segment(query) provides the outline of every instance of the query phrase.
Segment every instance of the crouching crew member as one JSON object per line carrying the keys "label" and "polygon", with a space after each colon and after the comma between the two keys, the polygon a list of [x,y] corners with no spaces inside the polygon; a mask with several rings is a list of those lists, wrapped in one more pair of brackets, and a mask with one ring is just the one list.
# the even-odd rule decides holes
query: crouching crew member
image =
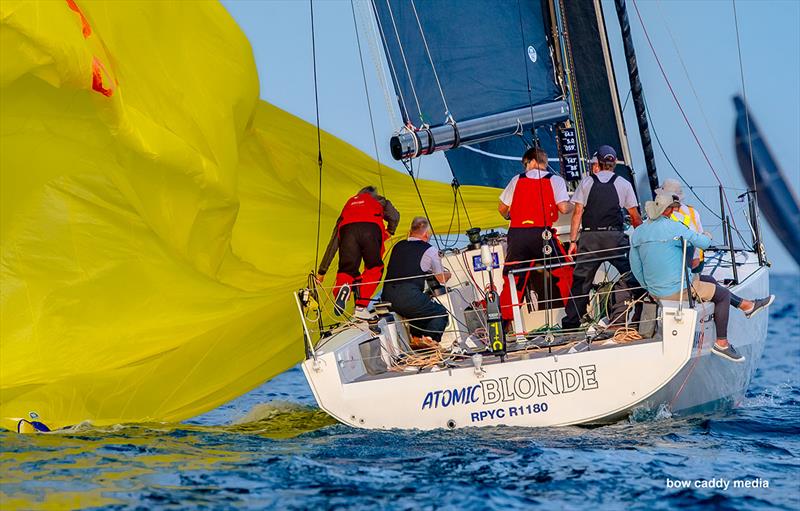
{"label": "crouching crew member", "polygon": [[[382,277],[384,265],[382,260],[384,249],[384,241],[394,234],[399,223],[400,214],[388,199],[378,194],[375,186],[367,186],[348,199],[343,208],[334,228],[332,236],[317,272],[317,281],[321,284],[335,255],[339,251],[339,259],[335,285],[333,293],[336,298],[335,314],[343,313],[352,286],[355,294],[356,317],[365,318],[369,315],[366,309]],[[360,272],[362,259],[364,263],[364,272]]]}
{"label": "crouching crew member", "polygon": [[[506,277],[511,270],[532,266],[546,257],[557,263],[563,249],[550,229],[561,213],[568,213],[572,209],[564,179],[548,172],[548,158],[546,152],[540,148],[530,148],[523,154],[522,161],[525,172],[513,177],[500,196],[498,210],[502,216],[510,221],[507,237],[507,247],[503,271],[504,284],[500,299],[503,320],[512,320],[511,294]],[[571,285],[566,281],[572,269],[567,269],[568,274],[560,278],[558,270],[551,273],[557,280],[556,286],[549,285],[545,294],[546,281],[542,272],[538,271],[519,274],[515,277],[519,304],[522,300],[522,292],[528,285],[529,277],[540,301],[547,297],[558,302],[542,303],[539,308],[561,307],[559,299],[566,295]]]}
{"label": "crouching crew member", "polygon": [[436,346],[435,342],[439,342],[449,321],[447,309],[424,292],[427,278],[431,275],[442,285],[451,277],[450,272],[444,269],[437,249],[428,243],[431,237],[429,221],[423,217],[416,217],[412,222],[408,239],[395,243],[388,265],[382,293],[382,299],[391,303],[391,309],[410,321],[410,329],[412,337],[411,347],[417,349]]}
{"label": "crouching crew member", "polygon": [[639,286],[631,273],[628,259],[629,241],[624,231],[623,208],[630,214],[632,226],[638,227],[642,222],[635,193],[630,182],[614,173],[617,159],[616,152],[611,146],[603,145],[596,151],[597,165],[592,168],[593,173],[583,178],[572,197],[575,207],[571,222],[569,255],[577,254],[570,299],[562,323],[563,329],[575,329],[580,327],[582,316],[587,312],[588,296],[594,281],[595,274],[602,263],[609,262],[624,276],[615,287],[613,307],[609,311],[611,330],[620,323],[624,323],[626,302],[632,298],[630,289]]}
{"label": "crouching crew member", "polygon": [[658,193],[653,201],[648,201],[645,206],[649,220],[634,231],[631,239],[630,263],[633,273],[650,294],[660,299],[676,301],[688,298],[686,289],[681,289],[682,279],[697,299],[714,302],[714,323],[716,331],[716,341],[711,349],[712,353],[734,362],[743,362],[746,358],[737,352],[727,339],[729,312],[733,296],[739,308],[748,319],[770,306],[774,300],[774,295],[752,300],[747,300],[732,294],[728,288],[719,284],[712,278],[702,280],[696,275],[691,278],[681,279],[687,268],[680,237],[696,248],[707,249],[712,241],[709,233],[700,234],[669,218],[680,206],[679,196],[666,193]]}

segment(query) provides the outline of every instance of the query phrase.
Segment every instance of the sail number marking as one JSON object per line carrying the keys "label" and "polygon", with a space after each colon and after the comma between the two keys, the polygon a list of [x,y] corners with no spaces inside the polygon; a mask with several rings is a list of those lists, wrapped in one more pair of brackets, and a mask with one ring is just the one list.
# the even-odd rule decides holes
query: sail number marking
{"label": "sail number marking", "polygon": [[547,402],[516,406],[472,412],[470,416],[472,422],[480,422],[485,420],[498,419],[502,419],[507,417],[511,417],[536,414],[547,412],[549,407]]}

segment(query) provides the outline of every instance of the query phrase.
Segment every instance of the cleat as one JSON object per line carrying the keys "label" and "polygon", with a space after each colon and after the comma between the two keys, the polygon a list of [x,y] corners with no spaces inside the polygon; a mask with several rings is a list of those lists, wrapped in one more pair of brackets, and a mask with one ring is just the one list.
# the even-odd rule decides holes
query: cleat
{"label": "cleat", "polygon": [[730,344],[726,347],[722,347],[715,343],[712,348],[712,353],[733,362],[739,363],[746,361],[745,357],[737,352],[734,347]]}
{"label": "cleat", "polygon": [[768,297],[754,300],[754,304],[753,308],[749,311],[744,313],[746,318],[750,318],[769,307],[774,301],[776,295],[769,295]]}

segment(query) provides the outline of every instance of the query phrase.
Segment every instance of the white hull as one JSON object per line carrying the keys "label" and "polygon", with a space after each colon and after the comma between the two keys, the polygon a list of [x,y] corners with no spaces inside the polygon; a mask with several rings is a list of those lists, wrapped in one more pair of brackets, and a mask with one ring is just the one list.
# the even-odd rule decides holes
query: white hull
{"label": "white hull", "polygon": [[[431,372],[379,372],[364,361],[382,356],[374,347],[386,333],[386,323],[382,322],[382,334],[377,335],[365,326],[346,329],[325,340],[316,351],[316,359],[311,358],[301,364],[319,406],[338,420],[355,427],[377,429],[425,429],[504,425],[534,427],[602,423],[623,419],[638,410],[649,411],[667,410],[674,415],[705,413],[734,405],[742,399],[762,353],[767,330],[767,312],[747,320],[739,310],[731,310],[729,339],[746,358],[745,363],[733,363],[710,352],[715,336],[712,304],[698,305],[695,310],[684,305],[679,316],[677,303],[664,303],[661,309],[659,327],[652,338],[625,344],[606,345],[582,342],[571,347],[512,354],[503,362],[489,354],[483,357],[482,371],[477,371],[468,359],[458,367]],[[768,269],[758,266],[753,254],[738,253],[740,282],[733,290],[745,298],[768,295]],[[713,274],[721,281],[726,270],[719,269]]]}

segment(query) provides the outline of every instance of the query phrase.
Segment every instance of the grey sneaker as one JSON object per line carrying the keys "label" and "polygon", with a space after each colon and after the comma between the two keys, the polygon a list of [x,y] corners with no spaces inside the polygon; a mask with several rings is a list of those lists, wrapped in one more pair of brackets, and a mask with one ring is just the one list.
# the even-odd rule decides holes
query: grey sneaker
{"label": "grey sneaker", "polygon": [[737,352],[733,346],[729,343],[727,347],[722,347],[715,343],[712,348],[712,353],[719,356],[736,363],[745,362],[745,357]]}
{"label": "grey sneaker", "polygon": [[769,295],[768,297],[754,300],[754,307],[748,312],[743,313],[748,319],[770,306],[774,301],[776,295]]}
{"label": "grey sneaker", "polygon": [[371,320],[374,316],[372,312],[363,307],[356,307],[353,316],[355,319],[367,321]]}

